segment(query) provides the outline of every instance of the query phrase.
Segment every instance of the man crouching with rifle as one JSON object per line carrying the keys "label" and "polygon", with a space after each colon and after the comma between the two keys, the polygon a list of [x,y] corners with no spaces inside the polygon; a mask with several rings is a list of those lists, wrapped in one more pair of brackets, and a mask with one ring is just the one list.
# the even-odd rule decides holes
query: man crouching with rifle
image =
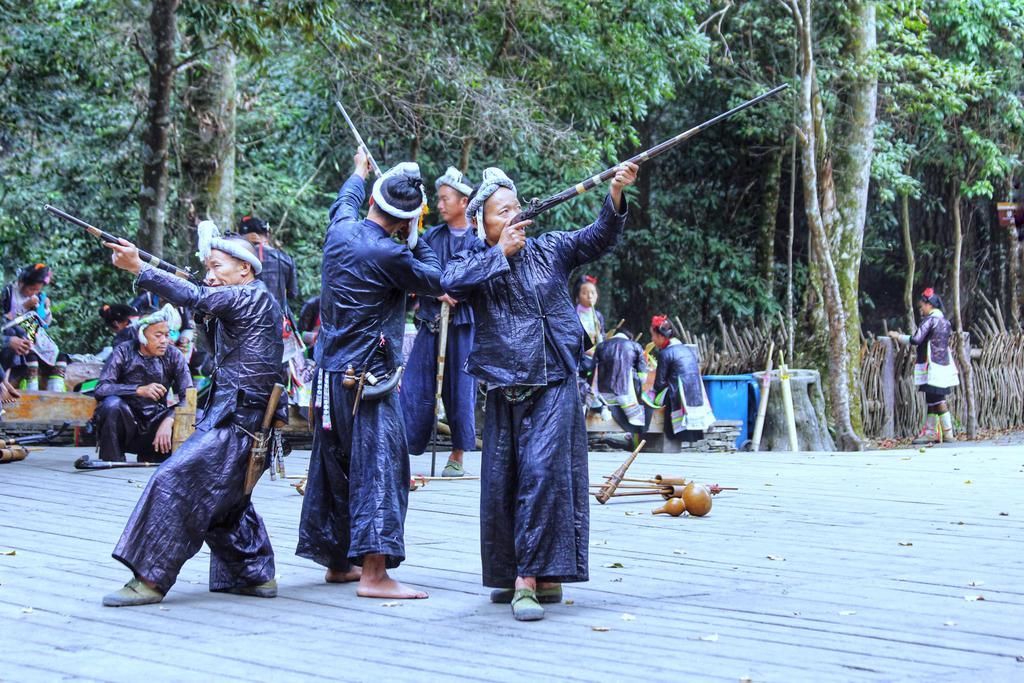
{"label": "man crouching with rifle", "polygon": [[212,390],[205,414],[193,433],[150,479],[112,555],[131,569],[135,577],[121,589],[104,597],[102,604],[115,607],[160,603],[175,581],[183,564],[207,543],[211,551],[209,590],[268,598],[277,596],[274,555],[263,520],[256,514],[245,486],[250,449],[280,372],[282,309],[257,277],[262,268],[254,248],[239,236],[220,237],[214,224],[205,221],[199,225],[199,251],[209,271],[201,287],[143,263],[135,246],[124,240],[103,243],[113,251],[112,264],[137,275],[136,285],[180,306],[185,306],[213,319],[215,367]]}

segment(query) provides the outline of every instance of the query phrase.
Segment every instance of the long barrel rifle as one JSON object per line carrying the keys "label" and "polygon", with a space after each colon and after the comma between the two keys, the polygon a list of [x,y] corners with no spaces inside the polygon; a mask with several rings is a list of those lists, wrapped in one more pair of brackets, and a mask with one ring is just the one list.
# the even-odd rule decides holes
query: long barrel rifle
{"label": "long barrel rifle", "polygon": [[[192,272],[153,255],[139,248],[139,255],[141,260],[154,267],[186,280],[197,285],[201,284],[200,280]],[[52,215],[78,226],[94,236],[108,242],[119,244],[120,238],[110,233],[91,225],[80,219],[57,208],[47,204],[43,208]]]}
{"label": "long barrel rifle", "polygon": [[365,152],[372,167],[376,177],[380,177],[382,174],[381,170],[355,125],[345,109],[341,102],[336,100],[335,104],[342,114],[358,144]]}
{"label": "long barrel rifle", "polygon": [[788,84],[782,84],[758,96],[743,103],[626,160],[558,193],[541,200],[536,198],[531,200],[526,208],[511,221],[514,223],[529,220],[546,211],[592,189],[614,177],[622,163],[633,163],[638,165],[651,160],[714,125],[768,98],[772,97],[788,88]]}

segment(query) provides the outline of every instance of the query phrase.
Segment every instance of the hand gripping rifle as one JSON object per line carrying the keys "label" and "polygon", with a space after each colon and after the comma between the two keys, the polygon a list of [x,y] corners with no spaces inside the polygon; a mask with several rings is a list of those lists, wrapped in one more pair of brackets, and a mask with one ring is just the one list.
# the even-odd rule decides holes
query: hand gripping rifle
{"label": "hand gripping rifle", "polygon": [[544,212],[581,194],[614,177],[621,163],[633,163],[638,165],[651,160],[719,122],[731,117],[737,113],[781,92],[790,86],[783,84],[741,104],[628,159],[605,170],[598,174],[560,192],[541,200],[533,198],[525,209],[512,219],[512,224],[531,219]]}
{"label": "hand gripping rifle", "polygon": [[375,176],[380,177],[382,173],[380,168],[370,152],[368,148],[353,122],[340,102],[336,100],[335,104],[340,111],[354,136],[358,144],[366,153],[369,161],[373,169]]}
{"label": "hand gripping rifle", "polygon": [[[121,238],[91,225],[80,219],[52,206],[47,204],[43,208],[52,215],[78,226],[94,236],[108,242],[119,244]],[[186,280],[196,285],[202,284],[198,278],[189,270],[182,268],[140,249],[139,254],[141,260],[154,267]]]}

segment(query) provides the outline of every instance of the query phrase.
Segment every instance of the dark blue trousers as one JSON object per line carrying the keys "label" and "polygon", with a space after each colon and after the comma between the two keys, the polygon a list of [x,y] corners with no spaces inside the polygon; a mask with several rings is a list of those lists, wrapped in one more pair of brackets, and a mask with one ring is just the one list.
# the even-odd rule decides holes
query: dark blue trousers
{"label": "dark blue trousers", "polygon": [[297,554],[334,570],[348,571],[352,564],[361,565],[366,554],[384,554],[387,569],[396,567],[405,559],[404,530],[410,482],[410,467],[398,396],[394,391],[378,400],[361,400],[356,416],[352,415],[355,391],[343,387],[343,373],[329,373],[330,381],[330,399],[332,430],[322,428],[323,408],[315,409],[314,442],[301,514]]}
{"label": "dark blue trousers", "polygon": [[[219,428],[205,428],[201,425],[151,477],[113,553],[113,557],[128,566],[136,574],[153,583],[165,594],[174,583],[183,564],[200,550],[205,541],[211,552],[209,588],[215,591],[261,584],[275,577],[274,555],[265,526],[243,489],[251,438],[232,423]],[[245,425],[250,430],[257,428],[258,418]]]}
{"label": "dark blue trousers", "polygon": [[[434,419],[439,334],[432,332],[425,325],[420,327],[407,363],[400,392],[402,410],[404,415],[409,452],[415,455],[421,454],[428,448]],[[444,376],[442,384],[442,400],[450,429],[453,450],[475,450],[475,409],[477,380],[464,371],[465,363],[473,344],[473,327],[469,325],[450,325],[448,333]]]}
{"label": "dark blue trousers", "polygon": [[544,582],[579,582],[588,580],[589,513],[587,433],[575,377],[542,387],[522,402],[510,403],[499,388],[487,393],[481,472],[480,532],[483,584],[489,587],[512,588],[516,576],[533,576]]}

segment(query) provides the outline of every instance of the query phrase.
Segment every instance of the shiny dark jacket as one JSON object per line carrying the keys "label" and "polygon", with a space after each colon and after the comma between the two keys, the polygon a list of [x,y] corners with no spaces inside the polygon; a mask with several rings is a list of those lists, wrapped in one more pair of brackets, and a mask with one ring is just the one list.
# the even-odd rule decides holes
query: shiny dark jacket
{"label": "shiny dark jacket", "polygon": [[[442,272],[453,255],[476,241],[472,228],[468,229],[462,237],[456,237],[452,235],[447,225],[443,223],[427,230],[419,239],[428,244],[437,256]],[[416,313],[417,320],[432,324],[440,320],[441,303],[436,297],[424,296],[419,298],[419,307]],[[473,324],[472,306],[464,305],[460,303],[451,310],[450,322],[456,326]]]}
{"label": "shiny dark jacket", "polygon": [[[687,404],[691,406],[703,405],[703,393],[698,356],[692,348],[681,343],[670,345],[660,351],[657,358],[657,369],[653,386],[653,393],[657,394],[668,387],[668,404],[671,410],[676,410]],[[685,404],[681,400],[679,393],[680,379],[685,395]]]}
{"label": "shiny dark jacket", "polygon": [[137,286],[157,294],[178,306],[186,306],[199,313],[215,318],[213,338],[215,369],[212,376],[212,390],[202,421],[211,420],[212,426],[222,426],[237,412],[244,412],[247,420],[253,412],[263,413],[274,384],[280,379],[283,344],[281,336],[282,316],[280,307],[263,283],[258,280],[245,285],[212,287],[197,286],[157,269],[146,269],[139,275]]}
{"label": "shiny dark jacket", "polygon": [[401,364],[401,351],[404,328],[406,291],[435,296],[443,294],[439,284],[441,273],[437,258],[427,243],[420,239],[414,252],[394,241],[382,227],[369,219],[358,220],[358,211],[365,196],[365,180],[354,174],[343,185],[330,211],[331,221],[327,233],[323,253],[320,310],[321,329],[315,345],[315,359],[320,367],[332,372],[342,372],[350,365],[359,370],[383,334],[386,342],[382,353],[373,353],[368,368],[375,373],[385,372]]}
{"label": "shiny dark jacket", "polygon": [[475,322],[474,344],[465,369],[480,380],[499,386],[543,386],[575,375],[583,346],[584,332],[569,294],[568,279],[574,269],[601,256],[613,247],[622,232],[627,213],[625,197],[621,213],[616,212],[607,196],[596,221],[585,228],[571,232],[552,232],[528,239],[525,248],[508,259],[501,250],[474,238],[465,251],[452,256],[442,279],[442,288],[456,299],[467,302],[473,307]]}
{"label": "shiny dark jacket", "polygon": [[950,341],[952,334],[952,326],[948,319],[940,315],[928,315],[921,322],[915,334],[910,337],[909,343],[916,346],[916,363],[926,363],[928,359],[928,343],[931,345],[931,360],[940,365],[948,365],[950,361]]}
{"label": "shiny dark jacket", "polygon": [[98,402],[110,396],[119,396],[127,403],[136,417],[148,422],[165,417],[174,407],[169,408],[165,399],[158,401],[139,396],[135,392],[138,387],[153,383],[158,383],[169,389],[173,389],[175,395],[181,400],[186,389],[192,386],[192,378],[184,358],[177,348],[170,346],[164,356],[145,357],[140,352],[138,339],[117,345],[103,366],[94,394]]}
{"label": "shiny dark jacket", "polygon": [[600,343],[595,350],[594,357],[598,372],[598,392],[622,396],[628,394],[630,385],[637,373],[647,372],[647,364],[645,360],[642,347],[636,342],[624,337],[614,337]]}
{"label": "shiny dark jacket", "polygon": [[284,251],[263,245],[257,247],[263,269],[258,279],[264,283],[268,290],[278,303],[284,314],[290,315],[290,309],[289,300],[297,299],[299,295],[297,279],[297,271],[293,259]]}

